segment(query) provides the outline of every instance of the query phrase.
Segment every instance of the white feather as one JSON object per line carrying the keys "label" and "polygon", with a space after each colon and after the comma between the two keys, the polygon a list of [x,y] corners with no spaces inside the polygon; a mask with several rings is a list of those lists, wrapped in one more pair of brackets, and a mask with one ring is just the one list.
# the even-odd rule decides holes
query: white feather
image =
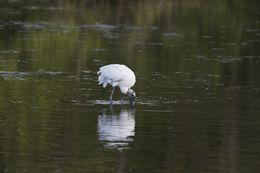
{"label": "white feather", "polygon": [[103,84],[103,87],[105,87],[109,84],[113,87],[114,87],[118,86],[120,89],[122,93],[126,94],[128,90],[129,89],[135,84],[136,80],[134,72],[131,69],[124,65],[118,64],[109,64],[111,65],[106,65],[100,68],[98,72],[96,73],[99,75],[98,80],[99,84]]}

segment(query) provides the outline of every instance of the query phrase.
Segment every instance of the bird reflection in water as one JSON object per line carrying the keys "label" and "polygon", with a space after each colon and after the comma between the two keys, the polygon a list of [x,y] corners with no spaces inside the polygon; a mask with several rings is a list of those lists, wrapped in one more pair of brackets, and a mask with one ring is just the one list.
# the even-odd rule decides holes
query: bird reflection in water
{"label": "bird reflection in water", "polygon": [[115,114],[112,108],[111,106],[109,114],[105,113],[108,112],[104,109],[103,114],[98,116],[98,128],[97,126],[99,140],[103,142],[104,146],[108,148],[114,148],[120,150],[127,149],[129,144],[129,142],[133,141],[133,138],[135,134],[135,109],[131,107],[132,108],[126,109],[121,109],[120,113],[119,114]]}

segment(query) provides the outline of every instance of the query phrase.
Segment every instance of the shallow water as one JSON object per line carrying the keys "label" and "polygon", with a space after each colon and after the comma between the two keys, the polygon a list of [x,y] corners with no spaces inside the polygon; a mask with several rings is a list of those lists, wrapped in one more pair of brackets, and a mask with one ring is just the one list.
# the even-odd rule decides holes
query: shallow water
{"label": "shallow water", "polygon": [[[260,75],[260,38],[259,11],[260,3],[256,1],[234,0],[215,0],[208,2],[194,0],[186,1],[66,1],[0,1],[0,172],[141,172],[195,172],[258,172],[260,168],[259,162],[260,158]],[[110,87],[103,89],[97,82],[97,72],[99,67],[111,63],[122,63],[130,67],[136,73],[137,81],[134,87],[137,97],[134,107],[130,106],[127,96],[121,94],[117,88],[114,95],[114,105],[110,105],[109,96],[111,91]]]}

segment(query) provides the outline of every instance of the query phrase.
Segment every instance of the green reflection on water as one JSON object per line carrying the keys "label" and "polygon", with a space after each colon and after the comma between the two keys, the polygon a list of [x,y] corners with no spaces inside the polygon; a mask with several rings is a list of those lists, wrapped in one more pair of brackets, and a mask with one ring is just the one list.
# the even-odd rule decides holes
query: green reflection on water
{"label": "green reflection on water", "polygon": [[[42,2],[28,1],[0,1],[0,129],[0,170],[8,172],[38,172],[42,170],[68,172],[173,172],[254,172],[258,171],[259,149],[258,133],[259,121],[259,69],[260,58],[259,51],[260,38],[259,15],[259,2],[241,0],[199,1],[195,0],[181,1],[168,1],[72,1]],[[108,99],[109,89],[103,90],[96,83],[96,72],[99,67],[111,63],[124,63],[133,69],[137,76],[136,90],[138,98],[136,105],[135,134],[129,142],[127,149],[120,151],[106,147],[99,139],[97,130],[98,118],[104,111],[108,112],[108,105],[96,104]],[[119,118],[119,112],[127,109],[127,105],[114,105],[115,115],[110,112],[111,117]]]}

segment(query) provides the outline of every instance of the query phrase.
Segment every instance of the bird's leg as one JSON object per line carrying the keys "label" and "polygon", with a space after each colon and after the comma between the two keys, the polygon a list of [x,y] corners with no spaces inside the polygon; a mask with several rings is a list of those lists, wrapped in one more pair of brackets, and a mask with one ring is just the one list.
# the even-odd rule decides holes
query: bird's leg
{"label": "bird's leg", "polygon": [[123,96],[121,92],[120,96],[121,100],[121,104],[123,104]]}
{"label": "bird's leg", "polygon": [[115,87],[113,87],[110,97],[110,102],[112,103],[113,102],[112,98],[113,92],[114,94]]}

